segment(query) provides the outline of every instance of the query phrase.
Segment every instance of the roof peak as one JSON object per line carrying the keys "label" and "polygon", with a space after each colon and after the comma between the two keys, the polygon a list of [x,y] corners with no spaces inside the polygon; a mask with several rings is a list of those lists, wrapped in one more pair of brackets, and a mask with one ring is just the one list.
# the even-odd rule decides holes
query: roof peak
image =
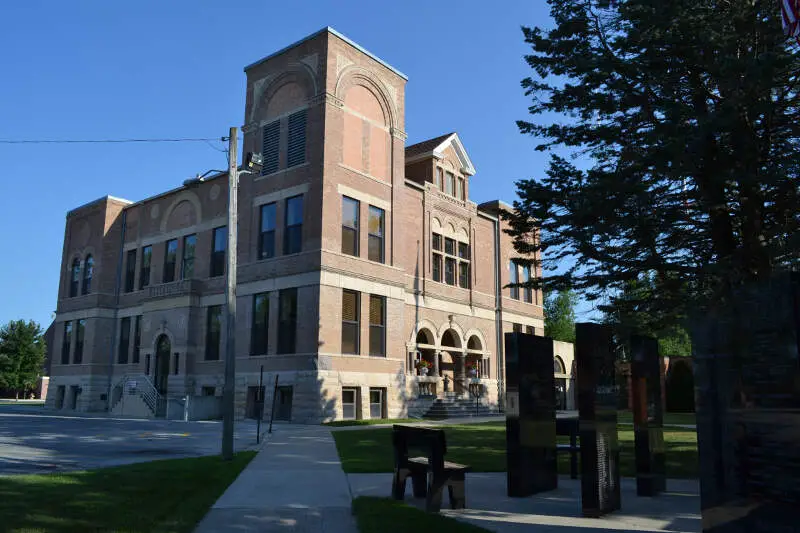
{"label": "roof peak", "polygon": [[443,158],[443,153],[447,145],[451,145],[461,163],[463,172],[471,176],[477,173],[456,131],[447,134],[411,145],[405,148],[406,163],[412,162],[418,160],[423,159],[429,156],[439,159]]}

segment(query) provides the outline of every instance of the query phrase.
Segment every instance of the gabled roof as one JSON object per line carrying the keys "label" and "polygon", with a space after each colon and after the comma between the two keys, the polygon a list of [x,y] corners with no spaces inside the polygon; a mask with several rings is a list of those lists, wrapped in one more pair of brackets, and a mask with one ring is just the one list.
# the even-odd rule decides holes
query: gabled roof
{"label": "gabled roof", "polygon": [[444,151],[449,145],[453,148],[461,164],[461,169],[466,175],[472,176],[477,172],[457,134],[453,132],[406,147],[405,154],[406,164],[430,157],[441,159],[444,157]]}

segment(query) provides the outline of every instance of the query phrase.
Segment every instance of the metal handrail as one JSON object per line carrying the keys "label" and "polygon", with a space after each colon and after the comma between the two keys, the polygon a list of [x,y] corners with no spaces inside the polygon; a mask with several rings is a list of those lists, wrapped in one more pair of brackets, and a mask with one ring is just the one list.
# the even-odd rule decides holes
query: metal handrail
{"label": "metal handrail", "polygon": [[[136,394],[140,397],[155,416],[157,415],[160,405],[163,403],[164,399],[148,376],[141,374],[125,374],[117,383],[112,390],[116,398],[112,406],[112,411],[125,395],[125,386],[129,381],[134,380],[137,382]],[[121,392],[117,397],[117,391]],[[139,386],[140,382],[143,386]]]}

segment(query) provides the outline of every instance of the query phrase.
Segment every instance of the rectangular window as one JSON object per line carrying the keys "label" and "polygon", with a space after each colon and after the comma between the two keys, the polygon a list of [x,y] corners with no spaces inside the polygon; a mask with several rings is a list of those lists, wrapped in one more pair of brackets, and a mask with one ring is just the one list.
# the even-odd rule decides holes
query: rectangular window
{"label": "rectangular window", "polygon": [[150,358],[151,360],[150,354],[145,354],[145,375],[149,375],[150,373]]}
{"label": "rectangular window", "polygon": [[514,323],[512,327],[513,332],[516,333],[522,333],[522,325],[520,324]]}
{"label": "rectangular window", "polygon": [[127,251],[126,264],[125,292],[133,292],[135,285],[135,274],[137,255],[137,249]]}
{"label": "rectangular window", "polygon": [[127,364],[128,360],[130,337],[130,317],[125,317],[120,320],[120,331],[118,351],[118,364]]}
{"label": "rectangular window", "polygon": [[220,355],[221,334],[222,326],[222,305],[215,305],[207,308],[206,342],[205,353],[205,360],[220,360]]}
{"label": "rectangular window", "polygon": [[278,120],[264,126],[262,132],[262,149],[263,165],[261,175],[266,175],[279,171],[279,156],[280,134],[280,121]]}
{"label": "rectangular window", "polygon": [[215,396],[216,388],[217,387],[211,386],[202,386],[201,389],[201,396]]}
{"label": "rectangular window", "polygon": [[174,353],[174,360],[173,358],[174,363],[174,367],[173,372],[175,375],[179,374],[180,364],[180,357],[178,352]]}
{"label": "rectangular window", "polygon": [[168,283],[174,281],[177,257],[177,247],[178,243],[177,239],[173,239],[166,242],[165,247],[164,269],[163,278],[163,283]]}
{"label": "rectangular window", "polygon": [[464,178],[460,177],[458,177],[457,184],[457,198],[463,201],[465,200],[465,190],[464,188],[465,182]]}
{"label": "rectangular window", "polygon": [[358,389],[352,388],[342,388],[342,397],[343,419],[349,420],[353,420],[357,418],[357,397]]}
{"label": "rectangular window", "polygon": [[441,282],[442,280],[442,256],[439,254],[433,254],[432,271],[432,277],[434,281]]}
{"label": "rectangular window", "polygon": [[459,264],[459,287],[466,289],[470,289],[470,266],[468,262],[461,261]]}
{"label": "rectangular window", "polygon": [[276,203],[261,205],[260,214],[259,259],[267,259],[275,256],[275,238],[276,216]]}
{"label": "rectangular window", "polygon": [[469,249],[469,245],[465,243],[459,242],[458,245],[458,257],[461,259],[465,260],[469,260],[470,258]]}
{"label": "rectangular window", "polygon": [[445,259],[445,283],[451,285],[455,285],[456,281],[455,280],[456,260],[447,256]]}
{"label": "rectangular window", "polygon": [[269,312],[269,293],[260,293],[253,296],[253,311],[251,333],[251,342],[250,355],[265,355],[268,351],[268,334]]}
{"label": "rectangular window", "polygon": [[442,251],[442,236],[439,234],[434,233],[432,239],[432,247],[433,249],[438,251]]}
{"label": "rectangular window", "polygon": [[152,253],[152,246],[146,246],[142,248],[141,263],[139,285],[140,290],[149,285],[150,283],[150,277]]}
{"label": "rectangular window", "polygon": [[76,325],[76,336],[75,349],[73,357],[73,361],[76,365],[82,363],[83,348],[84,344],[86,319],[78,319]]}
{"label": "rectangular window", "polygon": [[526,332],[527,334],[534,335],[534,328],[531,326],[526,326]]}
{"label": "rectangular window", "polygon": [[370,419],[378,419],[385,418],[384,411],[384,389],[378,388],[369,388],[370,404]]}
{"label": "rectangular window", "polygon": [[454,192],[455,186],[455,178],[453,173],[447,172],[446,175],[446,194],[453,196],[455,191]]}
{"label": "rectangular window", "polygon": [[519,282],[518,270],[517,265],[513,260],[509,262],[509,274],[510,284],[513,284],[510,288],[510,297],[513,299],[519,300],[520,297],[519,292],[519,287],[513,285]]}
{"label": "rectangular window", "polygon": [[342,228],[341,232],[342,248],[342,253],[354,256],[359,256],[359,221],[360,201],[344,196],[342,198]]}
{"label": "rectangular window", "polygon": [[303,196],[299,195],[286,200],[286,204],[284,242],[284,254],[293,254],[301,252],[302,248],[303,205]]}
{"label": "rectangular window", "polygon": [[66,321],[68,322],[64,322],[64,328],[62,344],[61,364],[69,364],[70,360],[70,353],[72,334],[72,330],[73,326],[71,321]]}
{"label": "rectangular window", "polygon": [[359,354],[360,326],[360,293],[348,290],[343,290],[342,299],[342,346],[341,353],[346,354]]}
{"label": "rectangular window", "polygon": [[183,253],[181,271],[181,279],[191,279],[194,275],[194,266],[196,242],[196,235],[192,234],[184,237],[183,242]]}
{"label": "rectangular window", "polygon": [[223,226],[214,229],[212,235],[213,243],[210,268],[210,277],[224,276],[226,259],[227,239],[227,226]]}
{"label": "rectangular window", "polygon": [[141,315],[135,317],[134,324],[133,351],[132,360],[133,364],[139,364],[140,360],[140,354],[139,354],[141,339]]}
{"label": "rectangular window", "polygon": [[[533,303],[533,289],[529,286],[524,286],[523,289],[523,298],[524,302],[529,303]],[[531,269],[529,265],[522,267],[523,283],[528,283],[531,278]]]}
{"label": "rectangular window", "polygon": [[445,253],[452,256],[455,256],[456,252],[455,251],[455,242],[454,240],[449,238],[445,238]]}
{"label": "rectangular window", "polygon": [[370,295],[369,304],[369,355],[374,356],[385,356],[385,312],[386,300],[384,296]]}
{"label": "rectangular window", "polygon": [[278,339],[278,354],[291,354],[296,352],[297,307],[297,288],[285,289],[279,292],[279,316]]}
{"label": "rectangular window", "polygon": [[292,114],[288,118],[288,139],[287,162],[287,168],[305,163],[306,155],[306,110],[302,110]]}
{"label": "rectangular window", "polygon": [[436,186],[441,190],[443,190],[443,172],[442,168],[438,167],[436,169]]}
{"label": "rectangular window", "polygon": [[368,260],[384,263],[384,232],[385,214],[384,210],[370,205],[369,210],[369,215],[368,228],[369,232],[368,239]]}

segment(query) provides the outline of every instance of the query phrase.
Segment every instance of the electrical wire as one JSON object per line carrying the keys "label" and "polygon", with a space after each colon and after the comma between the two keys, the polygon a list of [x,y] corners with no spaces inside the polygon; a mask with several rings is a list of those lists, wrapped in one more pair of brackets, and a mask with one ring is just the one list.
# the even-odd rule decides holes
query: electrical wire
{"label": "electrical wire", "polygon": [[91,143],[155,143],[178,142],[197,142],[220,141],[222,138],[155,138],[151,139],[59,139],[23,139],[19,140],[9,139],[0,139],[0,144],[68,144]]}

